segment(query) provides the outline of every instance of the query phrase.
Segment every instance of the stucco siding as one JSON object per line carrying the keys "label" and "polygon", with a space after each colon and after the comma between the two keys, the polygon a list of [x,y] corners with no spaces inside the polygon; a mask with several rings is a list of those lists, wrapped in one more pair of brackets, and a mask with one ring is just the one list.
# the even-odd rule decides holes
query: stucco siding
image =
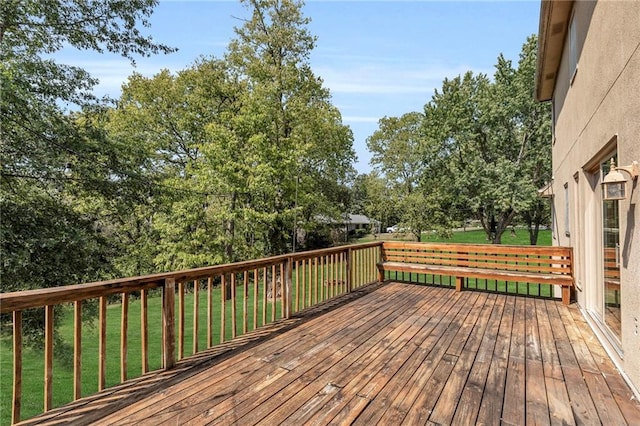
{"label": "stucco siding", "polygon": [[[553,96],[555,115],[555,142],[552,149],[555,203],[558,226],[555,244],[574,246],[576,261],[576,278],[581,289],[577,293],[578,303],[586,310],[592,309],[599,297],[597,285],[602,279],[600,268],[602,239],[601,233],[602,209],[600,182],[597,166],[604,155],[616,149],[619,165],[629,165],[633,160],[640,161],[640,2],[603,0],[596,2],[575,2],[573,14],[577,26],[578,68],[574,80],[570,82],[568,36],[565,44]],[[636,388],[640,389],[640,291],[640,186],[637,179],[630,198],[619,202],[620,220],[622,327],[619,363]],[[564,233],[565,203],[565,182],[569,191],[569,236]]]}

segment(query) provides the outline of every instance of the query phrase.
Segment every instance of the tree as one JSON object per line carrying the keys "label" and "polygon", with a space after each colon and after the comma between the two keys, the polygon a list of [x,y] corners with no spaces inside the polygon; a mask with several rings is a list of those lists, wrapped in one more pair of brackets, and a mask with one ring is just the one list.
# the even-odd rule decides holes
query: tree
{"label": "tree", "polygon": [[[97,81],[81,68],[61,64],[52,59],[54,54],[65,46],[86,50],[115,52],[133,60],[134,56],[172,51],[141,33],[139,26],[145,26],[156,2],[152,0],[134,0],[125,2],[113,0],[61,1],[6,0],[0,3],[0,121],[2,125],[0,200],[2,211],[2,291],[58,286],[108,275],[110,271],[106,259],[112,252],[108,242],[96,227],[95,218],[77,206],[92,196],[103,199],[122,198],[137,191],[136,167],[129,163],[128,147],[109,144],[102,131],[92,126],[104,111],[90,91]],[[25,323],[42,324],[42,315],[25,318]]]}
{"label": "tree", "polygon": [[417,112],[411,112],[398,117],[384,117],[379,122],[379,128],[367,140],[367,147],[372,153],[371,164],[384,175],[395,196],[401,223],[410,229],[419,242],[422,231],[430,225],[429,216],[421,214],[427,210],[421,209],[422,199],[421,194],[415,193],[421,179],[424,167],[423,150],[423,139],[421,131],[423,124],[424,114]]}
{"label": "tree", "polygon": [[59,180],[68,161],[80,161],[85,153],[84,140],[77,138],[74,120],[63,112],[68,106],[88,107],[96,104],[91,90],[97,81],[81,68],[60,64],[51,58],[54,53],[68,45],[79,49],[115,52],[133,60],[133,56],[172,51],[164,45],[153,43],[152,38],[141,35],[138,25],[148,26],[148,18],[156,2],[152,0],[134,0],[126,2],[106,0],[44,2],[37,0],[7,0],[0,7],[0,85],[2,91],[0,114],[2,121],[2,167],[4,179],[33,177],[32,183]]}
{"label": "tree", "polygon": [[523,137],[527,137],[525,150],[530,154],[524,157],[523,164],[531,180],[529,188],[529,202],[521,214],[527,226],[532,246],[537,243],[538,233],[541,225],[550,223],[551,215],[549,203],[537,195],[537,190],[545,185],[551,179],[552,169],[549,141],[551,133],[551,113],[549,104],[537,102],[534,95],[537,54],[537,40],[536,36],[530,36],[524,45],[519,58],[518,69],[513,82],[517,89],[520,119],[525,130]]}
{"label": "tree", "polygon": [[304,26],[309,21],[302,17],[298,3],[273,2],[247,2],[253,18],[245,21],[223,59],[201,57],[191,67],[173,74],[165,70],[150,78],[131,76],[116,107],[111,112],[108,131],[111,138],[143,149],[150,161],[145,171],[163,184],[162,199],[154,211],[148,228],[160,241],[151,255],[152,263],[164,270],[241,260],[290,251],[293,245],[295,230],[314,231],[319,215],[338,217],[348,203],[345,185],[351,176],[353,156],[351,131],[341,123],[341,118],[321,80],[314,76],[307,62],[313,39]]}
{"label": "tree", "polygon": [[330,103],[330,94],[322,85],[321,79],[315,77],[308,63],[309,55],[315,44],[315,40],[306,27],[310,20],[302,15],[302,2],[287,0],[245,0],[245,4],[251,9],[251,18],[236,30],[237,38],[230,43],[226,60],[246,82],[248,91],[243,101],[238,120],[243,121],[242,132],[235,132],[249,152],[241,160],[250,164],[249,192],[253,218],[251,234],[256,236],[265,253],[276,254],[290,251],[293,230],[298,227],[297,219],[303,218],[305,227],[314,222],[319,214],[338,219],[347,198],[347,191],[342,190],[353,172],[352,163],[355,157],[352,146],[352,132],[341,123],[340,112]]}
{"label": "tree", "polygon": [[358,195],[358,199],[357,204],[362,207],[358,211],[364,212],[369,217],[375,219],[380,222],[383,227],[390,224],[395,223],[399,220],[399,208],[396,196],[397,196],[386,178],[382,176],[378,171],[374,170],[367,174],[359,175],[356,179],[353,186],[353,193]]}
{"label": "tree", "polygon": [[[540,209],[543,204],[538,204],[537,191],[540,180],[548,179],[549,151],[546,146],[549,123],[548,105],[534,105],[533,92],[535,65],[535,37],[531,35],[523,47],[518,68],[514,69],[509,61],[499,55],[493,81],[483,74],[475,75],[470,72],[450,80],[445,79],[441,90],[436,92],[425,108],[425,137],[435,142],[439,148],[429,153],[425,162],[439,165],[441,178],[447,181],[448,186],[468,208],[472,215],[480,221],[489,239],[494,243],[500,243],[502,234],[512,222],[517,214]],[[539,216],[534,216],[534,220],[544,220]]]}

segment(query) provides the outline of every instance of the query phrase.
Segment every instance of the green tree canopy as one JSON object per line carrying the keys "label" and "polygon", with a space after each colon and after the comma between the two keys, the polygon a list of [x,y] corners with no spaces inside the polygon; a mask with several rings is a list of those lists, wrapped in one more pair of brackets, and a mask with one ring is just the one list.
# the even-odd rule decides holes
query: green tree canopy
{"label": "green tree canopy", "polygon": [[549,105],[536,103],[533,97],[536,47],[536,38],[531,35],[523,46],[517,69],[500,54],[493,80],[482,74],[475,75],[470,72],[452,79],[447,79],[425,107],[425,136],[436,149],[428,150],[425,159],[430,168],[440,171],[441,178],[446,182],[450,192],[455,193],[458,201],[475,218],[479,220],[493,243],[500,243],[501,235],[513,222],[517,214],[530,215],[537,225],[544,221],[544,206],[537,197],[537,190],[550,175],[550,151],[548,145],[550,118]]}

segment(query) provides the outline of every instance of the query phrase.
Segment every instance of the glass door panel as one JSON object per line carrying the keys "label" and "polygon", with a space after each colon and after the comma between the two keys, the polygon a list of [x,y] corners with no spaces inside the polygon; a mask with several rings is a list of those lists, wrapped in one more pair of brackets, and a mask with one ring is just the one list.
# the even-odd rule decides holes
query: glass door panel
{"label": "glass door panel", "polygon": [[[619,225],[619,209],[617,200],[607,201],[603,200],[603,211],[602,216],[603,236],[602,240],[603,246],[603,267],[604,321],[609,330],[620,340],[621,336],[621,309],[620,286],[620,248]],[[610,158],[601,164],[601,176],[605,176],[609,171],[610,166]],[[617,156],[613,155],[614,160],[617,164]]]}

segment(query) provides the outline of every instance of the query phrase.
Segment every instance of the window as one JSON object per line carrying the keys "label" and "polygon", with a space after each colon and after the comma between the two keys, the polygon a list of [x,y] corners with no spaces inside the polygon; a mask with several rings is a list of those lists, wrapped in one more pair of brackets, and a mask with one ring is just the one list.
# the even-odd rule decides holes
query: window
{"label": "window", "polygon": [[555,130],[556,120],[555,99],[552,99],[551,106],[551,113],[552,117],[551,123],[552,143],[552,145],[555,145],[556,139]]}
{"label": "window", "polygon": [[564,221],[565,235],[569,237],[570,235],[570,231],[569,210],[569,192],[568,183],[565,183],[564,186],[565,209],[564,216]]}
{"label": "window", "polygon": [[577,34],[576,25],[575,14],[576,13],[572,14],[569,26],[569,75],[570,83],[572,84],[576,74],[577,70],[577,62],[578,58],[577,47]]}

